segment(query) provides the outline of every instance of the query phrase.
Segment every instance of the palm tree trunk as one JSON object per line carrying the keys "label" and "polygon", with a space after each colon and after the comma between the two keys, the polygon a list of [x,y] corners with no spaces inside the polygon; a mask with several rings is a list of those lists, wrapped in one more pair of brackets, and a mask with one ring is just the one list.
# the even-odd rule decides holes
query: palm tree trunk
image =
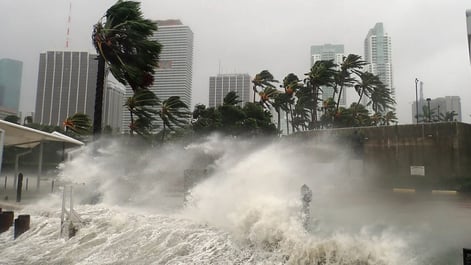
{"label": "palm tree trunk", "polygon": [[313,89],[314,101],[314,105],[311,111],[311,123],[309,127],[309,129],[313,129],[317,128],[317,113],[318,95],[318,88],[315,86],[313,86],[312,89]]}
{"label": "palm tree trunk", "polygon": [[94,110],[93,133],[95,139],[97,139],[101,132],[102,120],[103,97],[104,88],[105,70],[105,58],[99,54],[97,58],[98,62],[98,66],[96,86],[95,103]]}
{"label": "palm tree trunk", "polygon": [[130,117],[131,121],[130,128],[130,135],[133,136],[134,127],[132,126],[134,126],[134,122],[133,113],[134,112],[130,111]]}
{"label": "palm tree trunk", "polygon": [[285,112],[286,120],[286,125],[287,131],[287,135],[289,135],[289,118],[288,111]]}
{"label": "palm tree trunk", "polygon": [[162,139],[162,144],[163,144],[165,136],[166,129],[165,122],[163,124]]}
{"label": "palm tree trunk", "polygon": [[278,120],[278,131],[280,135],[281,133],[281,129],[280,131],[281,127],[281,121],[280,110],[277,110]]}
{"label": "palm tree trunk", "polygon": [[335,114],[338,112],[340,101],[343,90],[343,85],[341,85],[339,91],[338,95],[338,99],[336,103],[336,107]]}
{"label": "palm tree trunk", "polygon": [[295,130],[293,122],[294,118],[293,120],[293,112],[291,104],[289,105],[291,120],[292,132],[294,133]]}

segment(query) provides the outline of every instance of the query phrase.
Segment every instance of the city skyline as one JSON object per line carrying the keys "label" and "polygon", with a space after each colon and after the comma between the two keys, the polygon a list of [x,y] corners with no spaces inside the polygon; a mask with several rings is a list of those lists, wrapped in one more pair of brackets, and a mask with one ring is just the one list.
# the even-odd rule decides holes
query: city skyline
{"label": "city skyline", "polygon": [[[447,4],[420,0],[412,2],[401,1],[392,3],[385,0],[352,3],[347,1],[329,2],[297,0],[293,3],[267,1],[263,0],[256,3],[244,0],[237,2],[226,1],[210,3],[198,0],[179,4],[175,1],[161,0],[156,1],[142,0],[142,9],[145,16],[153,20],[177,18],[190,27],[195,35],[192,105],[200,103],[207,104],[208,77],[222,68],[222,73],[248,72],[251,76],[267,68],[280,81],[289,73],[295,73],[301,78],[309,69],[309,47],[316,43],[343,43],[348,52],[363,56],[363,40],[366,32],[378,21],[382,21],[393,40],[394,72],[398,116],[400,123],[410,123],[410,104],[415,101],[415,77],[424,82],[424,95],[432,98],[448,95],[459,95],[462,101],[463,121],[470,122],[471,104],[471,79],[465,11],[471,7],[465,0],[459,0]],[[3,26],[0,30],[0,35],[9,36],[0,50],[0,57],[17,58],[25,62],[21,105],[22,112],[30,112],[34,101],[34,84],[37,79],[37,62],[39,52],[52,49],[62,49],[65,45],[69,3],[45,0],[40,3],[30,0],[6,2],[0,20]],[[69,50],[94,51],[90,38],[92,26],[115,1],[108,0],[100,1],[72,1]],[[48,30],[40,33],[15,22],[22,17],[36,21],[36,27]],[[269,3],[270,16],[260,17],[259,11]],[[288,20],[278,20],[288,12],[299,14]],[[444,18],[447,23],[438,23],[436,17]],[[205,17],[198,15],[209,13],[213,15]],[[307,19],[315,13],[317,19]],[[334,10],[338,16],[330,16]],[[316,23],[320,19],[326,23]],[[238,16],[242,12],[246,15]]]}

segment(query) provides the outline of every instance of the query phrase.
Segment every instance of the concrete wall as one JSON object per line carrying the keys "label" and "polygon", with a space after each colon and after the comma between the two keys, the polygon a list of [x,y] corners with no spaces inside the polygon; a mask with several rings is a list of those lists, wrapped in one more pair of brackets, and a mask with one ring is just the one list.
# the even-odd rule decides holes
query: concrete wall
{"label": "concrete wall", "polygon": [[[331,135],[349,143],[355,157],[364,161],[364,175],[373,179],[379,184],[388,187],[438,188],[459,188],[463,180],[471,178],[471,125],[457,122],[444,122],[442,123],[433,123],[372,127],[347,128],[324,130],[316,130],[297,134],[298,137],[316,137],[324,135]],[[423,166],[424,176],[411,174],[411,166],[418,166],[419,171]]]}

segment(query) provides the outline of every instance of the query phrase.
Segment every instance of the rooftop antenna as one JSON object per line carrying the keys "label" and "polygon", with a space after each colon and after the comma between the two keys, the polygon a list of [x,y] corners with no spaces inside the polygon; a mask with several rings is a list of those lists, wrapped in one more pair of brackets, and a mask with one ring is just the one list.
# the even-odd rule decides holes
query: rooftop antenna
{"label": "rooftop antenna", "polygon": [[66,41],[65,46],[67,50],[69,47],[69,42],[70,38],[69,37],[70,33],[71,17],[71,9],[72,5],[70,1],[69,4],[69,11],[67,24]]}
{"label": "rooftop antenna", "polygon": [[218,63],[218,73],[220,76],[221,72],[221,60],[219,60]]}

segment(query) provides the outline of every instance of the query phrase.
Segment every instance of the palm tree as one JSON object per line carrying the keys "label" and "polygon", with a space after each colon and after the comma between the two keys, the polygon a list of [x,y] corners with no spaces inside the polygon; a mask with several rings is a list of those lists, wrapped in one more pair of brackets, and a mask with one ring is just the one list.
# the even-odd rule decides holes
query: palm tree
{"label": "palm tree", "polygon": [[259,92],[260,102],[260,103],[265,110],[269,110],[273,103],[274,98],[276,97],[279,92],[277,89],[267,86],[269,87],[265,87],[262,91]]}
{"label": "palm tree", "polygon": [[254,93],[253,96],[253,102],[255,102],[255,95],[259,93],[258,88],[259,86],[262,90],[267,87],[275,88],[275,85],[271,84],[273,83],[278,83],[278,81],[274,79],[273,75],[267,70],[262,70],[260,73],[256,74],[255,78],[252,80]]}
{"label": "palm tree", "polygon": [[[361,56],[353,54],[349,54],[347,57],[343,57],[343,61],[340,66],[340,70],[336,73],[335,82],[336,86],[335,87],[339,86],[338,97],[336,108],[336,113],[339,109],[339,105],[342,93],[345,87],[350,87],[353,85],[354,79],[351,75],[352,73],[356,73],[364,67],[368,62],[361,60]],[[336,88],[334,92],[333,98],[335,99]]]}
{"label": "palm tree", "polygon": [[379,78],[379,77],[369,72],[360,72],[358,73],[360,80],[356,81],[356,83],[354,87],[359,96],[359,98],[356,106],[359,106],[360,103],[363,97],[363,96],[370,97],[376,87],[382,85],[382,83]]}
{"label": "palm tree", "polygon": [[320,60],[322,61],[316,61],[312,67],[311,66],[310,72],[305,74],[307,76],[305,80],[306,86],[308,90],[312,97],[311,116],[311,122],[308,128],[312,129],[317,127],[317,111],[319,98],[319,94],[322,86],[328,86],[332,87],[335,81],[334,77],[336,73],[335,67],[338,66],[331,60],[326,61]]}
{"label": "palm tree", "polygon": [[[155,121],[154,115],[158,114],[158,110],[156,108],[160,102],[156,95],[151,91],[147,89],[140,89],[135,92],[133,96],[128,98],[124,106],[127,108],[130,114],[131,121],[129,126],[130,128],[130,133],[132,136],[134,131],[141,135],[146,135],[150,133],[152,129],[152,121]],[[136,115],[137,119],[134,118]]]}
{"label": "palm tree", "polygon": [[135,91],[149,87],[153,82],[153,75],[158,63],[161,46],[157,41],[150,39],[157,29],[156,23],[143,17],[139,2],[118,0],[93,27],[92,40],[98,54],[98,64],[97,83],[95,101],[95,109],[93,127],[93,133],[98,135],[101,131],[102,115],[103,89],[105,74],[105,64],[107,64],[110,71],[117,80],[125,85],[129,85]]}
{"label": "palm tree", "polygon": [[[284,94],[282,102],[283,102],[283,110],[284,108],[286,114],[286,118],[287,134],[289,134],[289,118],[290,116],[292,121],[293,119],[293,112],[292,107],[294,104],[295,100],[294,96],[296,95],[297,91],[301,89],[303,85],[298,77],[298,76],[293,73],[289,73],[283,80],[283,85],[285,93]],[[294,131],[294,127],[292,126],[293,127],[293,131]]]}
{"label": "palm tree", "polygon": [[388,126],[392,123],[397,123],[397,117],[395,112],[393,111],[389,111],[384,115],[383,120],[384,118],[384,124]]}
{"label": "palm tree", "polygon": [[163,123],[162,138],[162,142],[164,141],[167,128],[174,131],[174,126],[178,127],[182,127],[187,124],[188,124],[190,116],[189,108],[184,102],[180,100],[180,97],[176,96],[172,96],[167,99],[163,101],[158,112],[159,117],[161,118]]}
{"label": "palm tree", "polygon": [[459,115],[454,111],[450,111],[452,112],[446,112],[444,116],[444,121],[454,121],[455,119],[454,117]]}
{"label": "palm tree", "polygon": [[372,105],[372,109],[376,112],[386,112],[386,111],[394,109],[395,100],[392,98],[391,94],[392,94],[390,90],[385,85],[381,83],[381,84],[374,86],[372,91],[370,95],[370,104]]}
{"label": "palm tree", "polygon": [[86,114],[82,113],[76,113],[72,116],[67,118],[66,119],[63,123],[65,132],[69,132],[69,130],[77,134],[81,135],[90,133],[90,131],[92,127],[90,118]]}
{"label": "palm tree", "polygon": [[236,105],[242,102],[239,98],[236,92],[235,91],[231,91],[224,97],[223,102],[223,104],[226,105]]}

